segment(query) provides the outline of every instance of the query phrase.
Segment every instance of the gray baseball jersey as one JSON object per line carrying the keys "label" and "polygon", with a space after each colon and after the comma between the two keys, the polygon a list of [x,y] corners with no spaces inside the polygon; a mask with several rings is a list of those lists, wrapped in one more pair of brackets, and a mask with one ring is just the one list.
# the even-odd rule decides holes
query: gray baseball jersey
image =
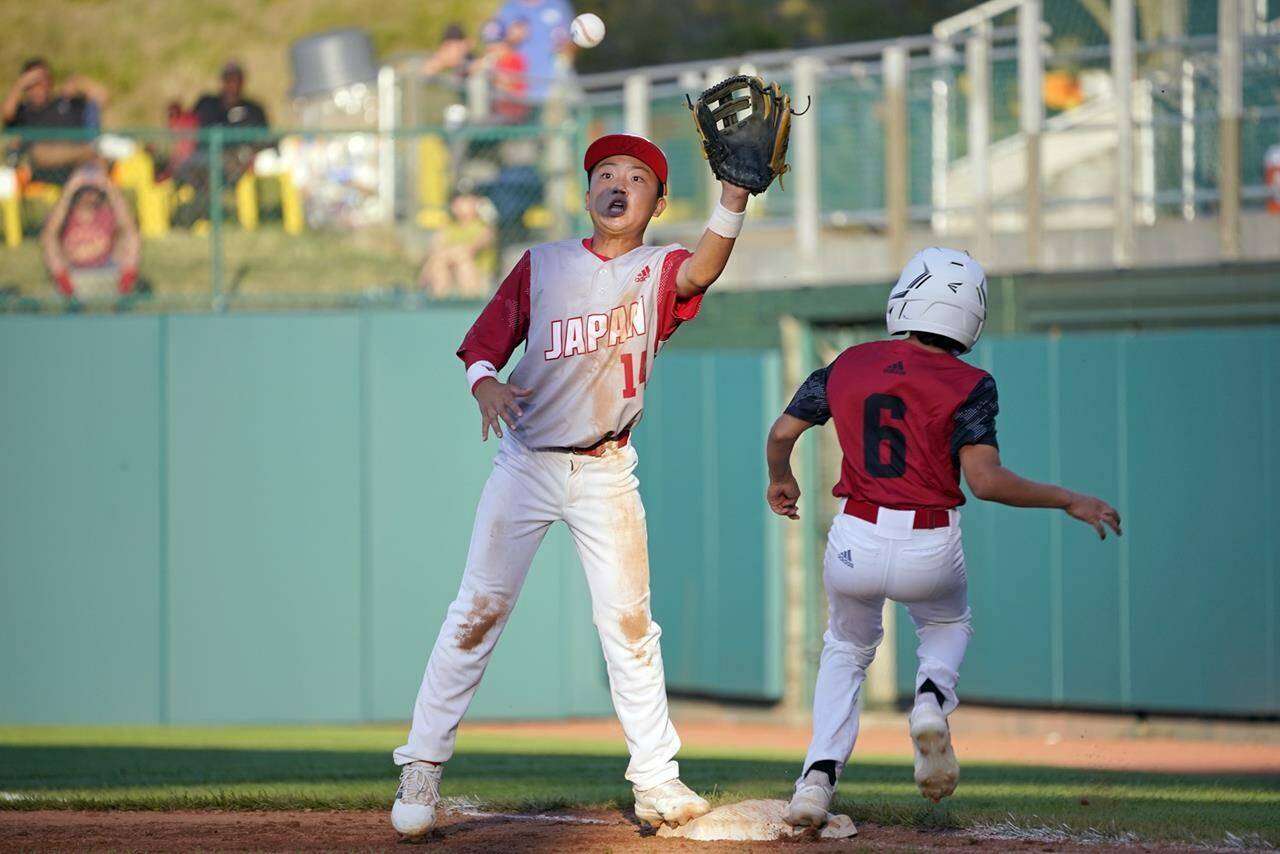
{"label": "gray baseball jersey", "polygon": [[515,429],[516,438],[530,448],[581,448],[624,434],[641,419],[645,387],[659,348],[681,322],[695,317],[702,296],[680,301],[675,288],[679,265],[692,254],[678,245],[638,247],[615,259],[604,259],[591,250],[589,241],[574,239],[535,246],[522,257],[470,330],[458,352],[473,384],[503,367],[522,340],[527,348],[508,380],[533,392],[521,401],[523,413]]}

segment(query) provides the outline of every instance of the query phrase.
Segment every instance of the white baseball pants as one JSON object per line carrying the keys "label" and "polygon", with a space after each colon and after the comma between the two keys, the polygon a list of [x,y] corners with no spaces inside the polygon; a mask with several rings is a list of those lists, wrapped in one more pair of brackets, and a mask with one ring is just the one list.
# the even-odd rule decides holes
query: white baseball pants
{"label": "white baseball pants", "polygon": [[416,760],[444,762],[453,756],[456,730],[471,701],[525,579],[536,550],[552,523],[562,519],[568,526],[586,575],[592,600],[593,618],[602,644],[613,704],[632,758],[625,777],[641,790],[678,778],[679,770],[674,758],[681,744],[669,718],[658,625],[651,619],[646,521],[636,476],[637,455],[633,447],[610,447],[599,457],[527,449],[507,433],[478,505],[467,563],[457,597],[451,605],[428,662],[415,706],[408,742],[394,752],[397,765]]}
{"label": "white baseball pants", "polygon": [[950,714],[958,704],[956,693],[958,673],[971,633],[966,577],[958,511],[951,511],[951,526],[943,528],[912,530],[913,511],[880,510],[877,524],[841,513],[833,521],[824,560],[824,583],[829,603],[829,619],[815,688],[812,738],[803,769],[820,760],[835,760],[840,771],[854,748],[859,726],[859,691],[883,635],[882,615],[885,598],[906,604],[919,640],[916,691],[928,678],[944,693],[943,713]]}

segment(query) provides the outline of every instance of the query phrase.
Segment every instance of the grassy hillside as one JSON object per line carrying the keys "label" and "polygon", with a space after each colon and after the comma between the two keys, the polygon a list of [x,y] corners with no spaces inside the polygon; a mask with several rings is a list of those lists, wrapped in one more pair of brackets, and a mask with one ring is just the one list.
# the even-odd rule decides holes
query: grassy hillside
{"label": "grassy hillside", "polygon": [[293,80],[288,58],[289,43],[300,37],[336,27],[358,26],[370,31],[380,58],[399,51],[428,50],[436,44],[446,23],[460,21],[472,32],[501,4],[498,0],[295,0],[0,0],[0,85],[8,89],[25,59],[39,55],[51,61],[57,78],[76,71],[94,77],[110,87],[114,98],[106,113],[105,125],[114,129],[163,125],[165,104],[176,97],[189,105],[199,94],[214,89],[221,64],[231,57],[245,64],[248,94],[264,102],[275,125],[293,123],[286,92]]}

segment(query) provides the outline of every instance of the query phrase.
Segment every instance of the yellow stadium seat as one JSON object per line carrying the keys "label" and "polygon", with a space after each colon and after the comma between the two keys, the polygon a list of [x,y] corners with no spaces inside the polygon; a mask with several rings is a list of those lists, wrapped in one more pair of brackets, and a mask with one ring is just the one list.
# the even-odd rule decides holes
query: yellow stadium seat
{"label": "yellow stadium seat", "polygon": [[443,228],[449,221],[448,207],[449,195],[449,153],[443,141],[438,135],[427,135],[420,139],[417,146],[418,160],[418,194],[420,207],[417,219],[419,226],[428,229]]}
{"label": "yellow stadium seat", "polygon": [[16,248],[21,242],[21,205],[16,170],[4,166],[0,171],[0,219],[2,219],[4,241],[7,247]]}
{"label": "yellow stadium seat", "polygon": [[112,170],[112,180],[120,188],[133,190],[136,202],[139,232],[145,239],[167,236],[170,226],[170,201],[171,187],[165,182],[156,182],[154,161],[148,152],[139,147],[128,157],[116,162]]}

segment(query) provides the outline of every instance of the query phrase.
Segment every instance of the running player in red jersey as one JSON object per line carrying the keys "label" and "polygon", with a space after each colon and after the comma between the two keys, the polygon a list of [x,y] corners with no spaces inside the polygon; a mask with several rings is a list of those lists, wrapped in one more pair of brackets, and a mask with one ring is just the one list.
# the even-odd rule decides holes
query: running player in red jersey
{"label": "running player in red jersey", "polygon": [[815,689],[812,740],[786,818],[793,826],[825,824],[836,783],[855,744],[859,723],[858,693],[883,635],[881,617],[885,598],[904,603],[917,629],[919,665],[910,729],[915,751],[915,780],[923,795],[937,802],[955,791],[959,773],[946,718],[956,708],[958,671],[971,633],[958,507],[966,501],[960,487],[961,471],[975,497],[1015,506],[1059,508],[1090,525],[1105,539],[1105,525],[1120,534],[1120,515],[1102,500],[1020,477],[1001,465],[996,438],[997,390],[990,374],[956,358],[970,350],[982,332],[987,310],[986,278],[982,267],[964,251],[930,247],[911,259],[888,298],[887,331],[907,338],[866,343],[848,349],[806,380],[768,435],[767,452],[770,480],[766,498],[773,512],[796,520],[800,491],[789,462],[794,444],[804,431],[833,419],[844,457],[834,495],[843,501],[831,527],[824,563],[824,584],[829,602],[829,620]]}

